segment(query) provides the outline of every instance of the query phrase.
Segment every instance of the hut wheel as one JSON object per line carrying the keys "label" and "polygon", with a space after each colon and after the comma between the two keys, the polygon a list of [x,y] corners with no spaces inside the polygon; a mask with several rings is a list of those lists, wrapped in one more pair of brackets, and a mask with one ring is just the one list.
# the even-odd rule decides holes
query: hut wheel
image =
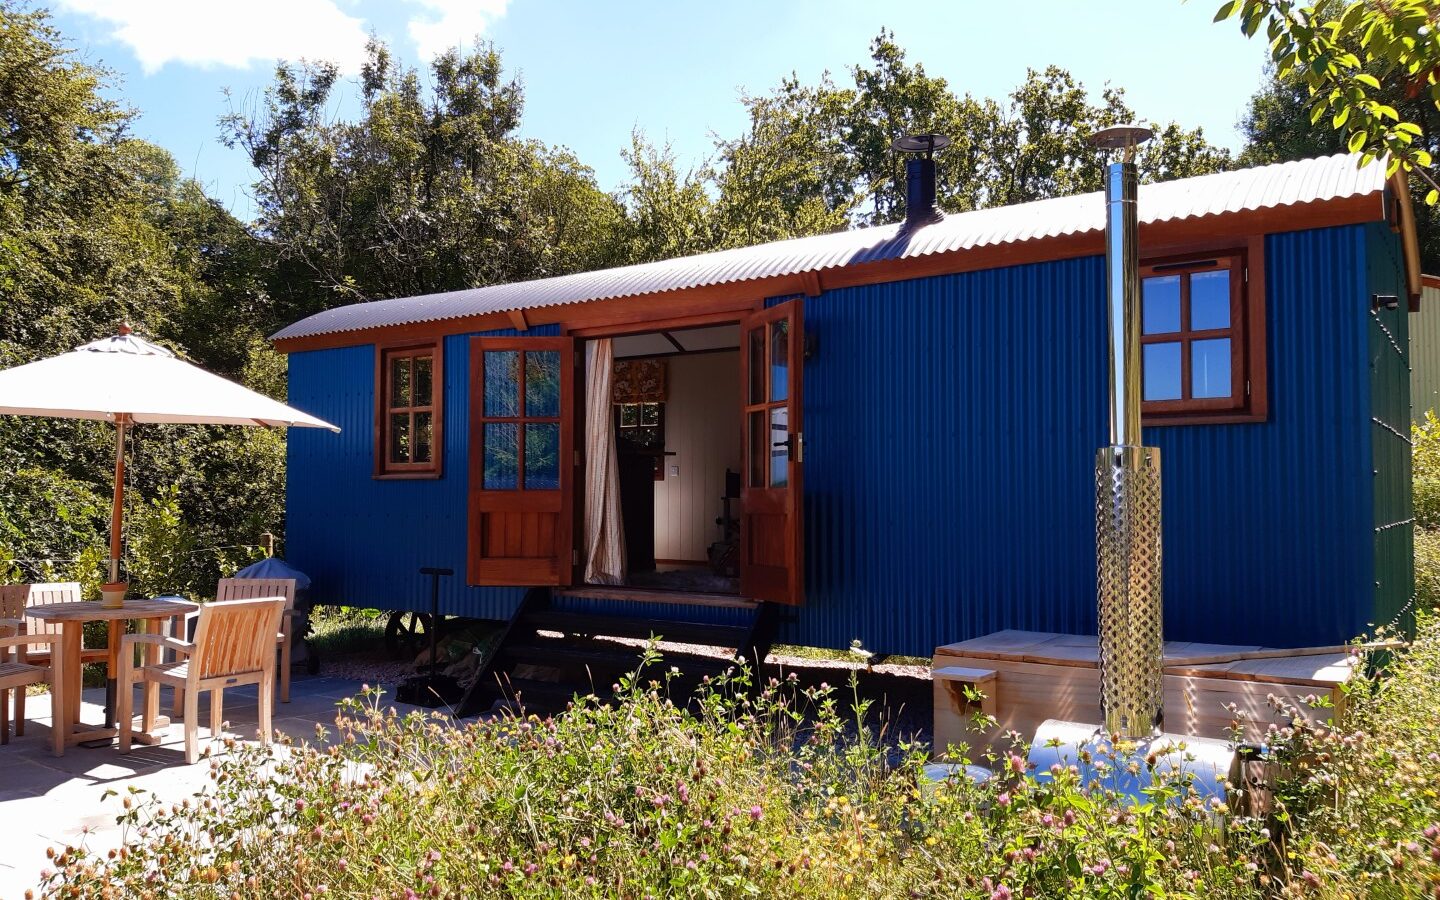
{"label": "hut wheel", "polygon": [[431,626],[430,614],[411,611],[396,611],[391,614],[385,627],[385,648],[392,657],[403,657],[412,658],[427,647]]}

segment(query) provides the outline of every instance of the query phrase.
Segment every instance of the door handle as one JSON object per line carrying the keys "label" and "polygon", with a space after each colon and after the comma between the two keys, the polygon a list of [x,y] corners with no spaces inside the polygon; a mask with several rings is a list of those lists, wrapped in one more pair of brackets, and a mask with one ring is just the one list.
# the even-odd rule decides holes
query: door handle
{"label": "door handle", "polygon": [[802,461],[803,445],[803,436],[797,432],[791,434],[783,441],[773,442],[771,446],[776,447],[783,446],[787,448],[787,460],[797,462]]}

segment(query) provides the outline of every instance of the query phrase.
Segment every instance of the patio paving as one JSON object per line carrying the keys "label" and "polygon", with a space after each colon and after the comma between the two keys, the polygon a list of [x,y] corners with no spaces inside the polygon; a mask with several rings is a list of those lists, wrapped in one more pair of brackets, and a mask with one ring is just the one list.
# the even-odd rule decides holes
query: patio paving
{"label": "patio paving", "polygon": [[[27,732],[0,749],[0,900],[24,897],[25,890],[37,887],[41,870],[47,866],[46,848],[81,844],[102,852],[120,844],[121,832],[115,821],[130,785],[148,791],[169,802],[192,796],[209,782],[209,760],[203,756],[194,766],[184,763],[182,725],[176,721],[165,730],[163,743],[151,746],[133,744],[130,753],[120,754],[117,742],[98,748],[71,746],[61,758],[49,753],[49,695],[27,698]],[[314,742],[317,723],[332,727],[338,700],[360,693],[361,682],[329,677],[306,677],[296,674],[292,683],[291,703],[275,705],[274,727],[289,736]],[[226,735],[255,740],[256,704],[254,686],[225,691]],[[99,723],[103,718],[104,688],[85,690],[82,721]],[[214,754],[224,753],[222,743],[208,743],[208,691],[200,699],[201,748],[211,747]],[[162,713],[169,713],[171,691],[162,689]],[[391,703],[400,712],[415,708]],[[104,793],[114,790],[119,794],[104,800]]]}

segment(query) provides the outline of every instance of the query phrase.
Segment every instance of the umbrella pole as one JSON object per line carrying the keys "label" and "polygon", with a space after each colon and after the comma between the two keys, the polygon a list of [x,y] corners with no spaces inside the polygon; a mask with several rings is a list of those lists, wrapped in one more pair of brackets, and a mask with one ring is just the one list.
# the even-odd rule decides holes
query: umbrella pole
{"label": "umbrella pole", "polygon": [[118,413],[115,418],[116,432],[115,474],[110,537],[110,563],[108,577],[110,582],[118,582],[120,574],[125,468],[125,441],[128,422],[128,415]]}
{"label": "umbrella pole", "polygon": [[[115,474],[110,541],[109,582],[119,582],[122,541],[123,509],[125,475],[125,441],[129,417],[124,413],[115,415],[116,435]],[[117,620],[108,622],[110,655],[107,660],[105,711],[105,727],[112,727],[115,723],[116,700],[118,691],[117,674],[118,657],[116,653],[119,643],[117,630],[125,627],[123,622]]]}

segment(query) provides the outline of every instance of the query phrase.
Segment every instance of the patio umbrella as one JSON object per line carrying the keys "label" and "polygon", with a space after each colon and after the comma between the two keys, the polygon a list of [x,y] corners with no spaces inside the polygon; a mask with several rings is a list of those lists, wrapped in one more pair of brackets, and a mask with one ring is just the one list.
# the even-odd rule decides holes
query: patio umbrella
{"label": "patio umbrella", "polygon": [[115,480],[110,543],[110,581],[119,581],[125,465],[124,448],[127,429],[137,423],[174,423],[327,428],[338,433],[339,428],[179,359],[167,349],[139,338],[123,325],[118,334],[50,358],[0,371],[0,414],[105,420],[116,424]]}

